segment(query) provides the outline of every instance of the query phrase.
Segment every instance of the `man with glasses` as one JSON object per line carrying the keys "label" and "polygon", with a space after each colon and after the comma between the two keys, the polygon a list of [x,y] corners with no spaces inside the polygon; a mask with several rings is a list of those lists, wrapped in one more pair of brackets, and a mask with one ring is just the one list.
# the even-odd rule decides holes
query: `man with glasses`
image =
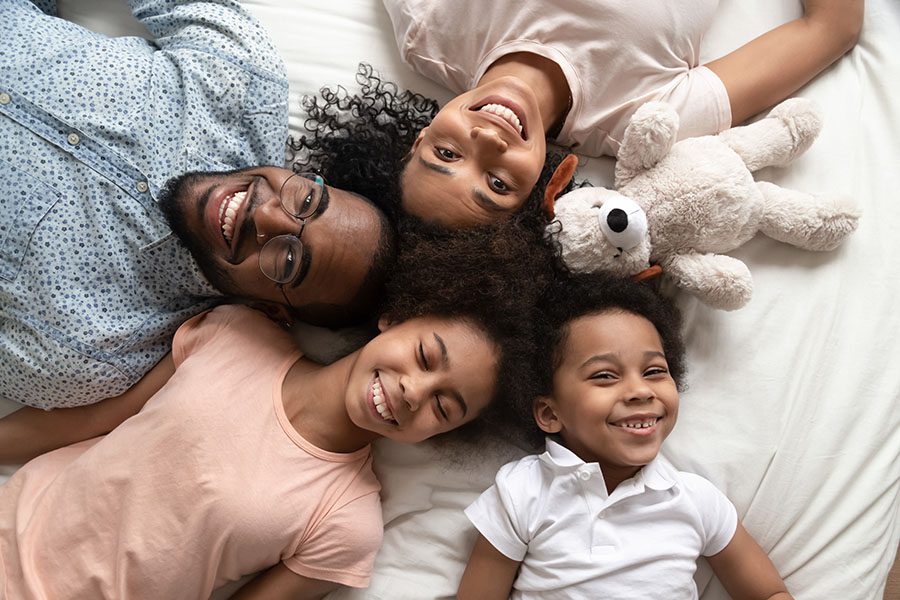
{"label": "man with glasses", "polygon": [[393,248],[392,232],[381,213],[363,198],[328,186],[320,177],[262,165],[283,164],[288,130],[288,86],[283,64],[264,30],[234,1],[129,0],[133,12],[156,39],[108,38],[52,16],[54,1],[1,0],[0,11],[0,123],[0,398],[44,409],[85,405],[122,394],[133,385],[153,385],[141,377],[169,351],[173,333],[185,319],[230,297],[260,301],[317,325],[354,324],[373,310]]}

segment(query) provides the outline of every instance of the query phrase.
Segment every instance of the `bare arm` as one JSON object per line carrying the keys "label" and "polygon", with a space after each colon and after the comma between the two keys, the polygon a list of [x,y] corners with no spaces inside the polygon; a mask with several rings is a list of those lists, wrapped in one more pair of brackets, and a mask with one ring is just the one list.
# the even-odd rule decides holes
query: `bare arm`
{"label": "bare arm", "polygon": [[136,384],[121,395],[103,400],[95,404],[72,408],[62,408],[48,411],[27,407],[21,409],[0,420],[0,464],[20,464],[45,452],[107,433],[140,410],[149,398],[161,388],[174,372],[174,364],[170,352]]}
{"label": "bare arm", "polygon": [[740,523],[732,539],[724,550],[706,559],[730,596],[736,600],[792,600],[781,577],[767,555]]}
{"label": "bare arm", "polygon": [[483,536],[479,535],[471,554],[462,578],[457,595],[457,600],[504,600],[509,597],[520,563],[507,557],[500,552],[487,540]]}
{"label": "bare arm", "polygon": [[317,600],[338,587],[337,583],[304,577],[295,573],[282,564],[278,564],[260,575],[241,588],[232,598],[232,600]]}
{"label": "bare arm", "polygon": [[732,124],[736,125],[787,97],[856,45],[863,21],[864,0],[805,0],[803,16],[765,33],[729,54],[705,65],[721,79],[728,92],[732,113]]}

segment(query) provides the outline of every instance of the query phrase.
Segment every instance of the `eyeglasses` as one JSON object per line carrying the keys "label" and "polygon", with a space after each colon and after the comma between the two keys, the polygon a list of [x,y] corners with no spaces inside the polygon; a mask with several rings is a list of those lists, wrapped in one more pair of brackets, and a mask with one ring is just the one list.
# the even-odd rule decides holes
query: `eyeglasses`
{"label": "eyeglasses", "polygon": [[283,211],[300,222],[301,228],[297,234],[283,234],[270,239],[264,244],[259,253],[259,268],[267,278],[277,283],[288,305],[293,308],[283,289],[283,285],[294,280],[302,267],[303,245],[300,239],[308,219],[316,213],[325,194],[325,181],[320,175],[313,173],[294,173],[284,181],[279,191],[280,203]]}

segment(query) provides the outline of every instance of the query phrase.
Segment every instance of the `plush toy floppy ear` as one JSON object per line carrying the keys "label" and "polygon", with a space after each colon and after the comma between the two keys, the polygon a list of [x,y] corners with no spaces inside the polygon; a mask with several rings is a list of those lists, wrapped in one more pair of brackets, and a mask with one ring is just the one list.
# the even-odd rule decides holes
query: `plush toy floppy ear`
{"label": "plush toy floppy ear", "polygon": [[570,154],[558,165],[546,187],[544,194],[543,204],[542,208],[549,221],[552,220],[555,214],[554,207],[555,201],[571,180],[577,167],[578,159],[576,155]]}

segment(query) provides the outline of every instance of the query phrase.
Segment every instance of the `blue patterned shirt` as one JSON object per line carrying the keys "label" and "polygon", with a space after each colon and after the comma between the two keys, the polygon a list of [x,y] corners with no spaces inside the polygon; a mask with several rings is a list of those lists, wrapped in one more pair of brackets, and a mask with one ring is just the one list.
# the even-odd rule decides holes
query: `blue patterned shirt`
{"label": "blue patterned shirt", "polygon": [[220,298],[169,228],[155,201],[168,178],[190,170],[223,170],[263,164],[282,165],[288,131],[288,86],[284,65],[262,27],[235,2],[191,2],[168,0],[129,0],[133,13],[155,39],[105,37],[54,16],[53,1],[0,0],[0,397],[42,408],[82,405],[119,394],[131,386],[170,349],[171,338],[178,325]]}

